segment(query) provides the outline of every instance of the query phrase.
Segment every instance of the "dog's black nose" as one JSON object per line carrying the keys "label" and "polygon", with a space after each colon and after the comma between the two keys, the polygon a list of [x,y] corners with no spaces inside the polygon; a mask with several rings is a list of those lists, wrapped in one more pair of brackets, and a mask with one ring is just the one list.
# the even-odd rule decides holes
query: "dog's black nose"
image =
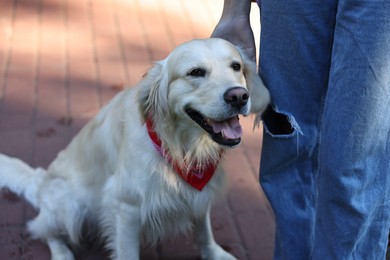
{"label": "dog's black nose", "polygon": [[225,92],[224,97],[225,102],[230,105],[237,108],[241,108],[246,105],[249,99],[249,94],[247,90],[245,88],[241,87],[232,87]]}

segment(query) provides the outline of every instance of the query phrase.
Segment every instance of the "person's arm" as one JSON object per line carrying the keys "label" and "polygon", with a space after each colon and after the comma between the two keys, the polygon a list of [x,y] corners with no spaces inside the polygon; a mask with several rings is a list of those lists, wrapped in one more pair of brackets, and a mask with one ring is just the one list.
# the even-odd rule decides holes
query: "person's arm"
{"label": "person's arm", "polygon": [[256,60],[256,50],[254,38],[252,30],[250,24],[250,18],[249,16],[251,8],[251,0],[225,0],[224,3],[222,15],[220,19],[211,36],[225,39],[238,46],[245,51],[246,55],[252,59],[252,60]]}

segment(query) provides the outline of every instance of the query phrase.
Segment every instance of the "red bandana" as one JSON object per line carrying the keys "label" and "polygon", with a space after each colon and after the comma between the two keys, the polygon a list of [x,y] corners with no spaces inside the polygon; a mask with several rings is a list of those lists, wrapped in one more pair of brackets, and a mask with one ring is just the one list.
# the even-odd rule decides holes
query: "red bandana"
{"label": "red bandana", "polygon": [[180,167],[177,162],[173,163],[170,157],[161,149],[162,143],[156,132],[155,133],[152,120],[149,117],[146,121],[146,125],[149,136],[151,139],[155,148],[160,155],[165,159],[166,159],[168,163],[172,165],[173,168],[176,172],[180,176],[190,185],[196,189],[201,191],[210,180],[212,177],[217,167],[216,164],[209,163],[206,168],[199,169],[199,167],[194,166],[187,172]]}

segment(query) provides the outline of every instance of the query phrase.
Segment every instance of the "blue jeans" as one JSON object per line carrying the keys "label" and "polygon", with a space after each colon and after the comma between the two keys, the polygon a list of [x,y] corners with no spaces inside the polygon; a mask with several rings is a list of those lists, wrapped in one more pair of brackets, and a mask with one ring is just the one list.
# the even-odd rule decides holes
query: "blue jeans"
{"label": "blue jeans", "polygon": [[268,109],[263,118],[265,128],[260,173],[260,181],[275,213],[277,226],[274,259],[385,259],[390,227],[390,0],[323,0],[319,1],[297,0],[261,0],[260,7],[261,12],[260,73],[270,90],[272,99],[272,109]]}

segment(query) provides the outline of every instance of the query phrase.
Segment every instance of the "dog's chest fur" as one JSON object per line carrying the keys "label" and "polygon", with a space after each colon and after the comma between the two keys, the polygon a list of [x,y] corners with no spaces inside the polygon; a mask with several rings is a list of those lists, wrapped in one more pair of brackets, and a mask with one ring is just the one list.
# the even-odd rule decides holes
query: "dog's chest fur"
{"label": "dog's chest fur", "polygon": [[[203,218],[213,201],[219,194],[220,187],[224,185],[224,174],[218,169],[206,187],[201,192],[185,183],[164,161],[157,157],[154,167],[152,161],[148,164],[147,175],[151,175],[143,182],[136,185],[139,187],[126,187],[127,194],[117,194],[118,189],[113,182],[109,182],[105,192],[106,196],[102,202],[109,204],[102,207],[112,207],[112,211],[107,211],[101,216],[103,219],[103,229],[111,233],[116,221],[112,217],[112,212],[123,212],[123,208],[120,202],[112,205],[112,201],[121,201],[125,204],[129,203],[133,203],[137,204],[136,209],[139,213],[141,226],[141,236],[143,243],[152,244],[157,243],[160,239],[173,237],[178,234],[189,230],[192,226],[193,222]],[[112,196],[121,196],[120,200],[109,198]],[[128,193],[131,189],[135,193]],[[108,233],[106,237],[111,237]]]}
{"label": "dog's chest fur", "polygon": [[159,237],[171,237],[188,230],[191,226],[192,222],[190,221],[205,215],[208,208],[214,195],[210,196],[213,191],[204,191],[200,192],[196,190],[184,183],[181,183],[177,186],[180,186],[178,190],[174,191],[164,190],[156,185],[150,189],[146,196],[145,201],[140,208],[141,212],[141,220],[143,231],[143,238],[148,240],[149,243],[154,243]]}

